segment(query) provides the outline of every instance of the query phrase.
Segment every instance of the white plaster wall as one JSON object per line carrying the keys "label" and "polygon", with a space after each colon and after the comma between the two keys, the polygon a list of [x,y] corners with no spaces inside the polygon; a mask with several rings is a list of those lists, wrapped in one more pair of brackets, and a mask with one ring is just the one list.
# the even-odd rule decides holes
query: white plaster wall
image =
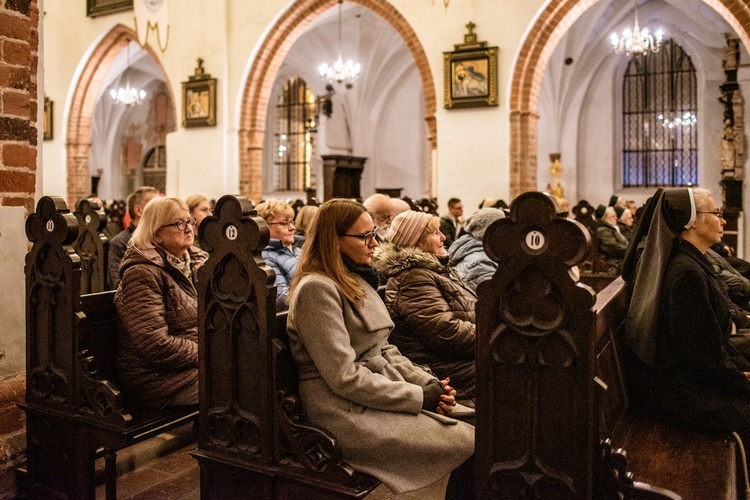
{"label": "white plaster wall", "polygon": [[0,260],[0,274],[3,278],[3,285],[0,289],[0,314],[2,318],[2,333],[0,337],[0,379],[16,374],[23,373],[25,365],[25,287],[24,264],[27,248],[25,232],[24,207],[10,207],[0,206],[0,248],[3,248],[4,258]]}
{"label": "white plaster wall", "polygon": [[[417,35],[428,58],[438,98],[437,122],[438,149],[434,159],[437,169],[433,190],[443,205],[449,196],[461,196],[469,207],[476,206],[484,196],[509,197],[509,142],[507,98],[513,63],[521,37],[543,3],[539,0],[498,4],[497,0],[452,0],[447,10],[438,2],[423,0],[394,0],[390,3],[405,17]],[[181,98],[180,82],[193,73],[196,57],[204,57],[206,71],[218,79],[218,125],[212,128],[186,129],[180,127],[167,138],[168,170],[168,194],[183,196],[199,191],[212,198],[238,189],[237,132],[241,95],[248,72],[263,35],[291,3],[278,0],[268,0],[250,5],[244,0],[209,2],[205,0],[181,0],[179,7],[173,2],[170,9],[170,39],[166,53],[158,55],[165,70],[167,82],[177,99]],[[58,1],[45,6],[44,22],[47,39],[44,57],[47,95],[55,101],[55,139],[44,143],[44,194],[64,194],[66,189],[64,124],[67,118],[74,79],[98,39],[118,23],[133,27],[132,11],[89,19],[82,17],[80,9],[70,9]],[[443,110],[443,52],[453,50],[453,44],[462,42],[468,21],[475,21],[479,39],[500,47],[499,74],[500,106],[486,109]],[[387,183],[376,176],[372,183]]]}

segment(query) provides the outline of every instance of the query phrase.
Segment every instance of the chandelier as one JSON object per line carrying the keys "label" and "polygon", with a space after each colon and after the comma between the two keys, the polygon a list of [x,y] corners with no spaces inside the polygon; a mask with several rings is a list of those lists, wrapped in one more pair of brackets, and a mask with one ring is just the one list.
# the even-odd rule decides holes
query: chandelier
{"label": "chandelier", "polygon": [[344,84],[347,89],[352,88],[354,82],[359,76],[361,67],[359,63],[356,63],[350,60],[343,61],[341,49],[342,45],[342,6],[343,0],[339,0],[338,5],[338,59],[331,65],[324,63],[318,67],[318,71],[322,79],[329,84],[337,83],[338,84]]}
{"label": "chandelier", "polygon": [[657,30],[655,39],[649,32],[647,28],[641,30],[638,23],[638,0],[634,0],[635,8],[635,19],[633,31],[626,29],[623,33],[622,37],[618,37],[616,33],[611,34],[611,44],[616,54],[620,54],[624,51],[628,56],[633,55],[646,55],[650,52],[657,53],[660,49],[663,35],[661,30]]}
{"label": "chandelier", "polygon": [[146,97],[146,91],[131,86],[129,79],[128,71],[130,67],[130,40],[128,40],[126,49],[127,51],[127,65],[124,73],[126,82],[124,87],[120,87],[116,89],[111,89],[109,94],[115,104],[117,104],[129,107],[142,104]]}
{"label": "chandelier", "polygon": [[697,118],[695,114],[689,112],[685,112],[682,116],[678,116],[673,119],[670,119],[668,113],[665,117],[665,113],[659,114],[657,118],[664,128],[665,127],[671,129],[675,127],[688,127],[697,124]]}

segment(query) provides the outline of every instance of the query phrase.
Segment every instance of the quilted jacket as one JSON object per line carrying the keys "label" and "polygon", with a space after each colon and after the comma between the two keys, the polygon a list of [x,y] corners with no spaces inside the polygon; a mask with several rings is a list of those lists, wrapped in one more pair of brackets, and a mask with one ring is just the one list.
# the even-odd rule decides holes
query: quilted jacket
{"label": "quilted jacket", "polygon": [[450,247],[449,251],[450,261],[454,267],[455,271],[465,284],[475,292],[479,283],[483,281],[491,279],[498,267],[498,264],[490,259],[484,251],[483,241],[469,234],[467,234],[456,240]]}
{"label": "quilted jacket", "polygon": [[476,331],[476,294],[465,286],[449,265],[442,262],[435,256],[413,247],[402,247],[387,243],[380,247],[373,258],[372,265],[387,278],[385,301],[395,325],[388,342],[397,346],[401,352],[413,362],[429,367],[440,379],[451,376],[451,383],[459,392],[459,397],[473,399],[475,390],[475,370],[474,366]]}
{"label": "quilted jacket", "polygon": [[263,258],[267,265],[273,269],[276,275],[275,283],[277,288],[277,293],[276,302],[277,312],[288,310],[288,297],[289,287],[295,275],[299,259],[304,241],[304,237],[295,235],[291,250],[284,246],[280,240],[272,238],[262,252]]}
{"label": "quilted jacket", "polygon": [[160,248],[142,250],[130,245],[123,258],[120,270],[121,281],[115,296],[115,304],[121,323],[119,335],[118,362],[119,379],[125,395],[135,402],[160,409],[168,404],[173,395],[195,381],[198,376],[198,305],[195,285],[196,271],[207,260],[207,254],[196,247],[190,247],[192,280],[168,263],[165,251]]}

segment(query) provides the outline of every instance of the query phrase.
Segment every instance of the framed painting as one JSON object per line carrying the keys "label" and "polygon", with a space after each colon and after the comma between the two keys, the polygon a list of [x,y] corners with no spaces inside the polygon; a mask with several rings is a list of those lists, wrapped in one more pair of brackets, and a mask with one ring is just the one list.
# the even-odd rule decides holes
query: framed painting
{"label": "framed painting", "polygon": [[465,40],[464,44],[455,44],[453,52],[444,52],[444,106],[449,109],[454,108],[493,106],[498,106],[497,62],[498,52],[498,47],[487,47],[487,42],[478,42],[473,32],[474,24],[470,22],[467,26],[469,33],[464,36]]}
{"label": "framed painting", "polygon": [[183,96],[183,126],[187,128],[193,127],[216,126],[216,84],[217,80],[206,73],[202,65],[204,61],[199,58],[195,73],[187,82],[182,82]]}
{"label": "framed painting", "polygon": [[112,13],[128,10],[133,8],[133,0],[87,0],[86,15],[89,17],[95,17]]}
{"label": "framed painting", "polygon": [[43,121],[43,140],[53,140],[53,102],[49,98],[45,96],[44,100]]}

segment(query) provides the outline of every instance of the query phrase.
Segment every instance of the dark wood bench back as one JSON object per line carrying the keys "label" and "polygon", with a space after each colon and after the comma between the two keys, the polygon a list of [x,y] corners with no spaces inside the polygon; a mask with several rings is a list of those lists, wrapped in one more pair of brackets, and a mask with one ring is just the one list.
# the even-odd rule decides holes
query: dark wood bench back
{"label": "dark wood bench back", "polygon": [[532,496],[546,497],[589,498],[593,495],[595,456],[598,451],[598,417],[594,410],[595,382],[594,350],[588,335],[594,324],[594,292],[587,286],[574,282],[568,271],[586,255],[590,239],[588,231],[580,223],[557,217],[555,203],[545,194],[533,192],[520,195],[511,204],[509,217],[494,222],[486,231],[484,245],[487,254],[500,265],[492,279],[479,284],[477,311],[477,398],[476,451],[478,490],[482,498],[514,496],[522,489]]}
{"label": "dark wood bench back", "polygon": [[38,202],[36,211],[26,219],[26,234],[33,247],[26,257],[25,269],[26,281],[26,403],[70,413],[78,404],[76,394],[76,371],[77,355],[75,337],[77,322],[76,312],[80,312],[81,261],[72,246],[79,234],[79,222],[68,209],[64,200],[59,197],[42,197]]}
{"label": "dark wood bench back", "polygon": [[554,202],[545,194],[534,192],[521,194],[511,203],[510,217],[494,222],[487,230],[484,241],[485,251],[500,266],[491,280],[479,284],[477,310],[477,379],[476,472],[478,493],[481,498],[616,498],[623,493],[627,497],[650,498],[677,498],[673,493],[633,481],[624,451],[611,446],[612,429],[627,411],[627,400],[613,337],[627,311],[627,292],[620,278],[597,297],[589,286],[574,281],[569,270],[587,255],[591,236],[583,224],[556,217]]}
{"label": "dark wood bench back", "polygon": [[81,294],[97,293],[107,290],[107,256],[109,240],[103,233],[107,223],[107,217],[103,209],[95,198],[80,200],[77,204],[75,214],[79,224],[79,234],[73,247],[81,260],[82,277],[81,282]]}

